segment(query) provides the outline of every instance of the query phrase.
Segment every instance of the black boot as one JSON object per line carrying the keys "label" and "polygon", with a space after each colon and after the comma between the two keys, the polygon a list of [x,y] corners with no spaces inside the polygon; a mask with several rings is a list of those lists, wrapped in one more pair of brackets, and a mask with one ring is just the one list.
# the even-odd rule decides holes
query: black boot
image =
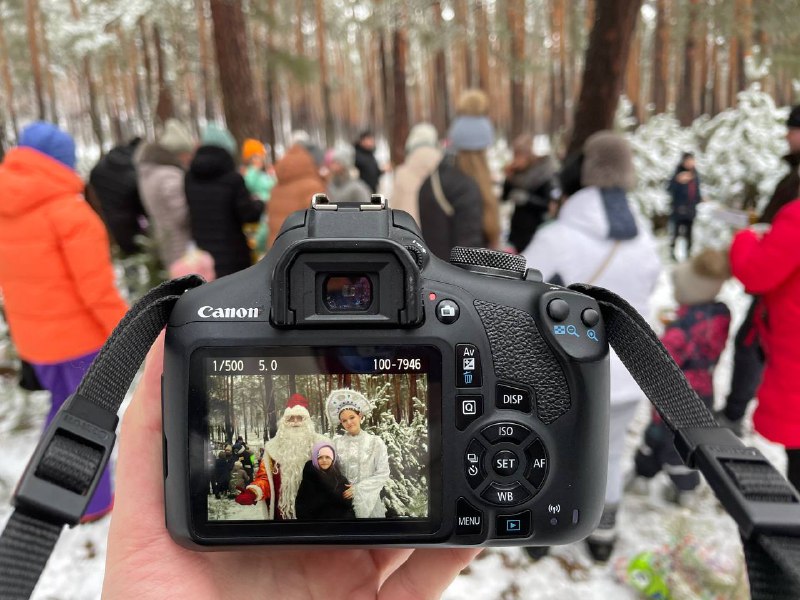
{"label": "black boot", "polygon": [[586,538],[587,547],[591,555],[595,561],[603,563],[607,562],[613,552],[616,540],[616,533],[615,529],[616,521],[617,505],[606,505],[599,524],[595,531]]}

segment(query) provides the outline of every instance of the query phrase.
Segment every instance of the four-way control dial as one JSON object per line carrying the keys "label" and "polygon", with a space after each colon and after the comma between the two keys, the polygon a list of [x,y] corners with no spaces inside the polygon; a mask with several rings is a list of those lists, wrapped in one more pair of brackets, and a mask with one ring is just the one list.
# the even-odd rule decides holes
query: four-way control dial
{"label": "four-way control dial", "polygon": [[451,250],[450,262],[454,265],[469,271],[481,274],[512,279],[523,279],[526,272],[526,261],[523,256],[481,248],[463,247],[457,246]]}

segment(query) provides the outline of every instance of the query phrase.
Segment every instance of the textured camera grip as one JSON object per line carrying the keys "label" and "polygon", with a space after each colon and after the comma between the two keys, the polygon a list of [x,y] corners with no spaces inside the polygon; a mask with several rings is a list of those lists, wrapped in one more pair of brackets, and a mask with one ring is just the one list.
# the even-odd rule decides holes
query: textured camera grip
{"label": "textured camera grip", "polygon": [[490,343],[495,373],[499,379],[526,384],[534,390],[538,417],[544,424],[550,424],[568,411],[571,405],[569,389],[564,373],[548,345],[542,338],[532,317],[523,310],[479,300],[475,300],[474,305],[482,321]]}

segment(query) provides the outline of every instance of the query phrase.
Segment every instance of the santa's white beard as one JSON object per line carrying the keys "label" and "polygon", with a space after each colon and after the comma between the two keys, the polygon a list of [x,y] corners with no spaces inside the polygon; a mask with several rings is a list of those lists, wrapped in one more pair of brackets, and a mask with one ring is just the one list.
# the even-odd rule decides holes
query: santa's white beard
{"label": "santa's white beard", "polygon": [[278,508],[284,519],[296,519],[295,508],[295,501],[302,479],[303,469],[307,461],[311,459],[311,450],[317,438],[311,420],[305,420],[302,426],[294,427],[287,424],[282,420],[279,424],[278,430],[275,437],[266,444],[265,449],[276,463],[280,465],[280,492],[278,500]]}

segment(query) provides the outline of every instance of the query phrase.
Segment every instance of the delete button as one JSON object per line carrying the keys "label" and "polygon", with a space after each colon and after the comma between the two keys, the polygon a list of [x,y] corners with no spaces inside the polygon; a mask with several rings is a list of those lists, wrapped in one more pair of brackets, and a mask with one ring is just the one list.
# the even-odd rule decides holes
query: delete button
{"label": "delete button", "polygon": [[497,384],[496,389],[496,407],[499,409],[510,410],[514,410],[526,413],[530,413],[532,409],[532,395],[529,390],[503,384]]}

